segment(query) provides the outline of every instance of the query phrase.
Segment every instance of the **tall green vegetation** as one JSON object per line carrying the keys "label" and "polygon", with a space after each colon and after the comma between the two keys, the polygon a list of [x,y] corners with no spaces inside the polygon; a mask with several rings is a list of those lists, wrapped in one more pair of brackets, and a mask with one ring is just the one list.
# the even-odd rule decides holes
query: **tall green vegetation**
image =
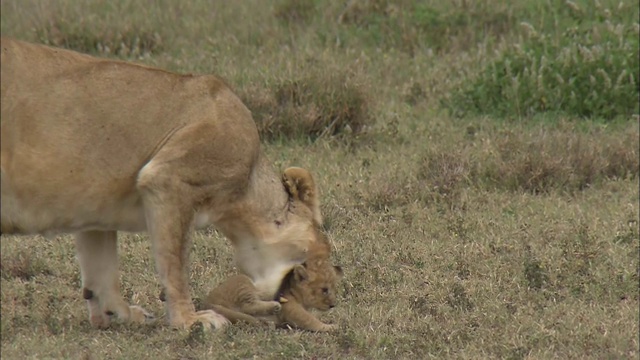
{"label": "tall green vegetation", "polygon": [[638,114],[640,82],[638,8],[637,3],[621,2],[614,7],[607,7],[597,1],[576,3],[569,1],[559,7],[547,2],[538,18],[529,18],[519,24],[525,31],[518,42],[506,44],[497,58],[487,64],[478,77],[454,91],[446,105],[457,115],[474,114],[487,114],[499,117],[523,118],[546,112],[558,113],[583,118],[598,118],[609,120]]}

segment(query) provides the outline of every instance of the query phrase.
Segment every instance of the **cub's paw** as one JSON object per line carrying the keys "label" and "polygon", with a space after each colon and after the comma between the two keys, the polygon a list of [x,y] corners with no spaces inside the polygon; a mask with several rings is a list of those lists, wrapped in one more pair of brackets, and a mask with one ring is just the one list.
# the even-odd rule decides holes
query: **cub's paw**
{"label": "cub's paw", "polygon": [[317,331],[322,332],[335,332],[337,331],[339,327],[335,324],[323,324],[323,326]]}
{"label": "cub's paw", "polygon": [[275,315],[281,312],[282,308],[282,306],[279,302],[275,301],[272,301],[272,306],[268,313],[270,315]]}
{"label": "cub's paw", "polygon": [[155,321],[155,317],[150,313],[143,308],[134,304],[133,306],[129,306],[129,321],[136,323],[151,323]]}

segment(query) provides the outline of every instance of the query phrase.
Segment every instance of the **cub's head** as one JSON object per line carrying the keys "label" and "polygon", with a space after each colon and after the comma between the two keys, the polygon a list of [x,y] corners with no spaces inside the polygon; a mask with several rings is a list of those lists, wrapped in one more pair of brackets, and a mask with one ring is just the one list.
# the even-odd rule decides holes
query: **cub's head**
{"label": "cub's head", "polygon": [[343,272],[340,266],[334,266],[326,259],[312,259],[300,265],[296,265],[292,271],[292,277],[290,281],[290,288],[291,292],[304,307],[309,309],[313,308],[322,311],[328,310],[336,305],[336,299],[338,282],[343,277]]}

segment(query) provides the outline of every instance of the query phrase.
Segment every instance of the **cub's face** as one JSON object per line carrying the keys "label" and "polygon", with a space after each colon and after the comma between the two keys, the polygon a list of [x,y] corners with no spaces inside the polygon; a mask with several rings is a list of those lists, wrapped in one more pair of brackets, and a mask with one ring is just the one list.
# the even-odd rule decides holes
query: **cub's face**
{"label": "cub's face", "polygon": [[294,267],[294,280],[292,288],[301,298],[302,305],[307,308],[314,308],[321,311],[328,310],[336,305],[337,285],[343,274],[341,267],[332,265],[328,260],[320,260],[316,261],[307,261],[305,264]]}

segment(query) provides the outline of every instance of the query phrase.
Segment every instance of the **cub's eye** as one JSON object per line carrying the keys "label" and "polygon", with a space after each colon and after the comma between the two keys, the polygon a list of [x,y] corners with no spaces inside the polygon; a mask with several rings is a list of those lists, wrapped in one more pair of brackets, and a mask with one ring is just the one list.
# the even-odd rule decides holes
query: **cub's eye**
{"label": "cub's eye", "polygon": [[327,295],[329,293],[329,289],[327,287],[323,287],[322,289],[322,293],[325,295]]}

